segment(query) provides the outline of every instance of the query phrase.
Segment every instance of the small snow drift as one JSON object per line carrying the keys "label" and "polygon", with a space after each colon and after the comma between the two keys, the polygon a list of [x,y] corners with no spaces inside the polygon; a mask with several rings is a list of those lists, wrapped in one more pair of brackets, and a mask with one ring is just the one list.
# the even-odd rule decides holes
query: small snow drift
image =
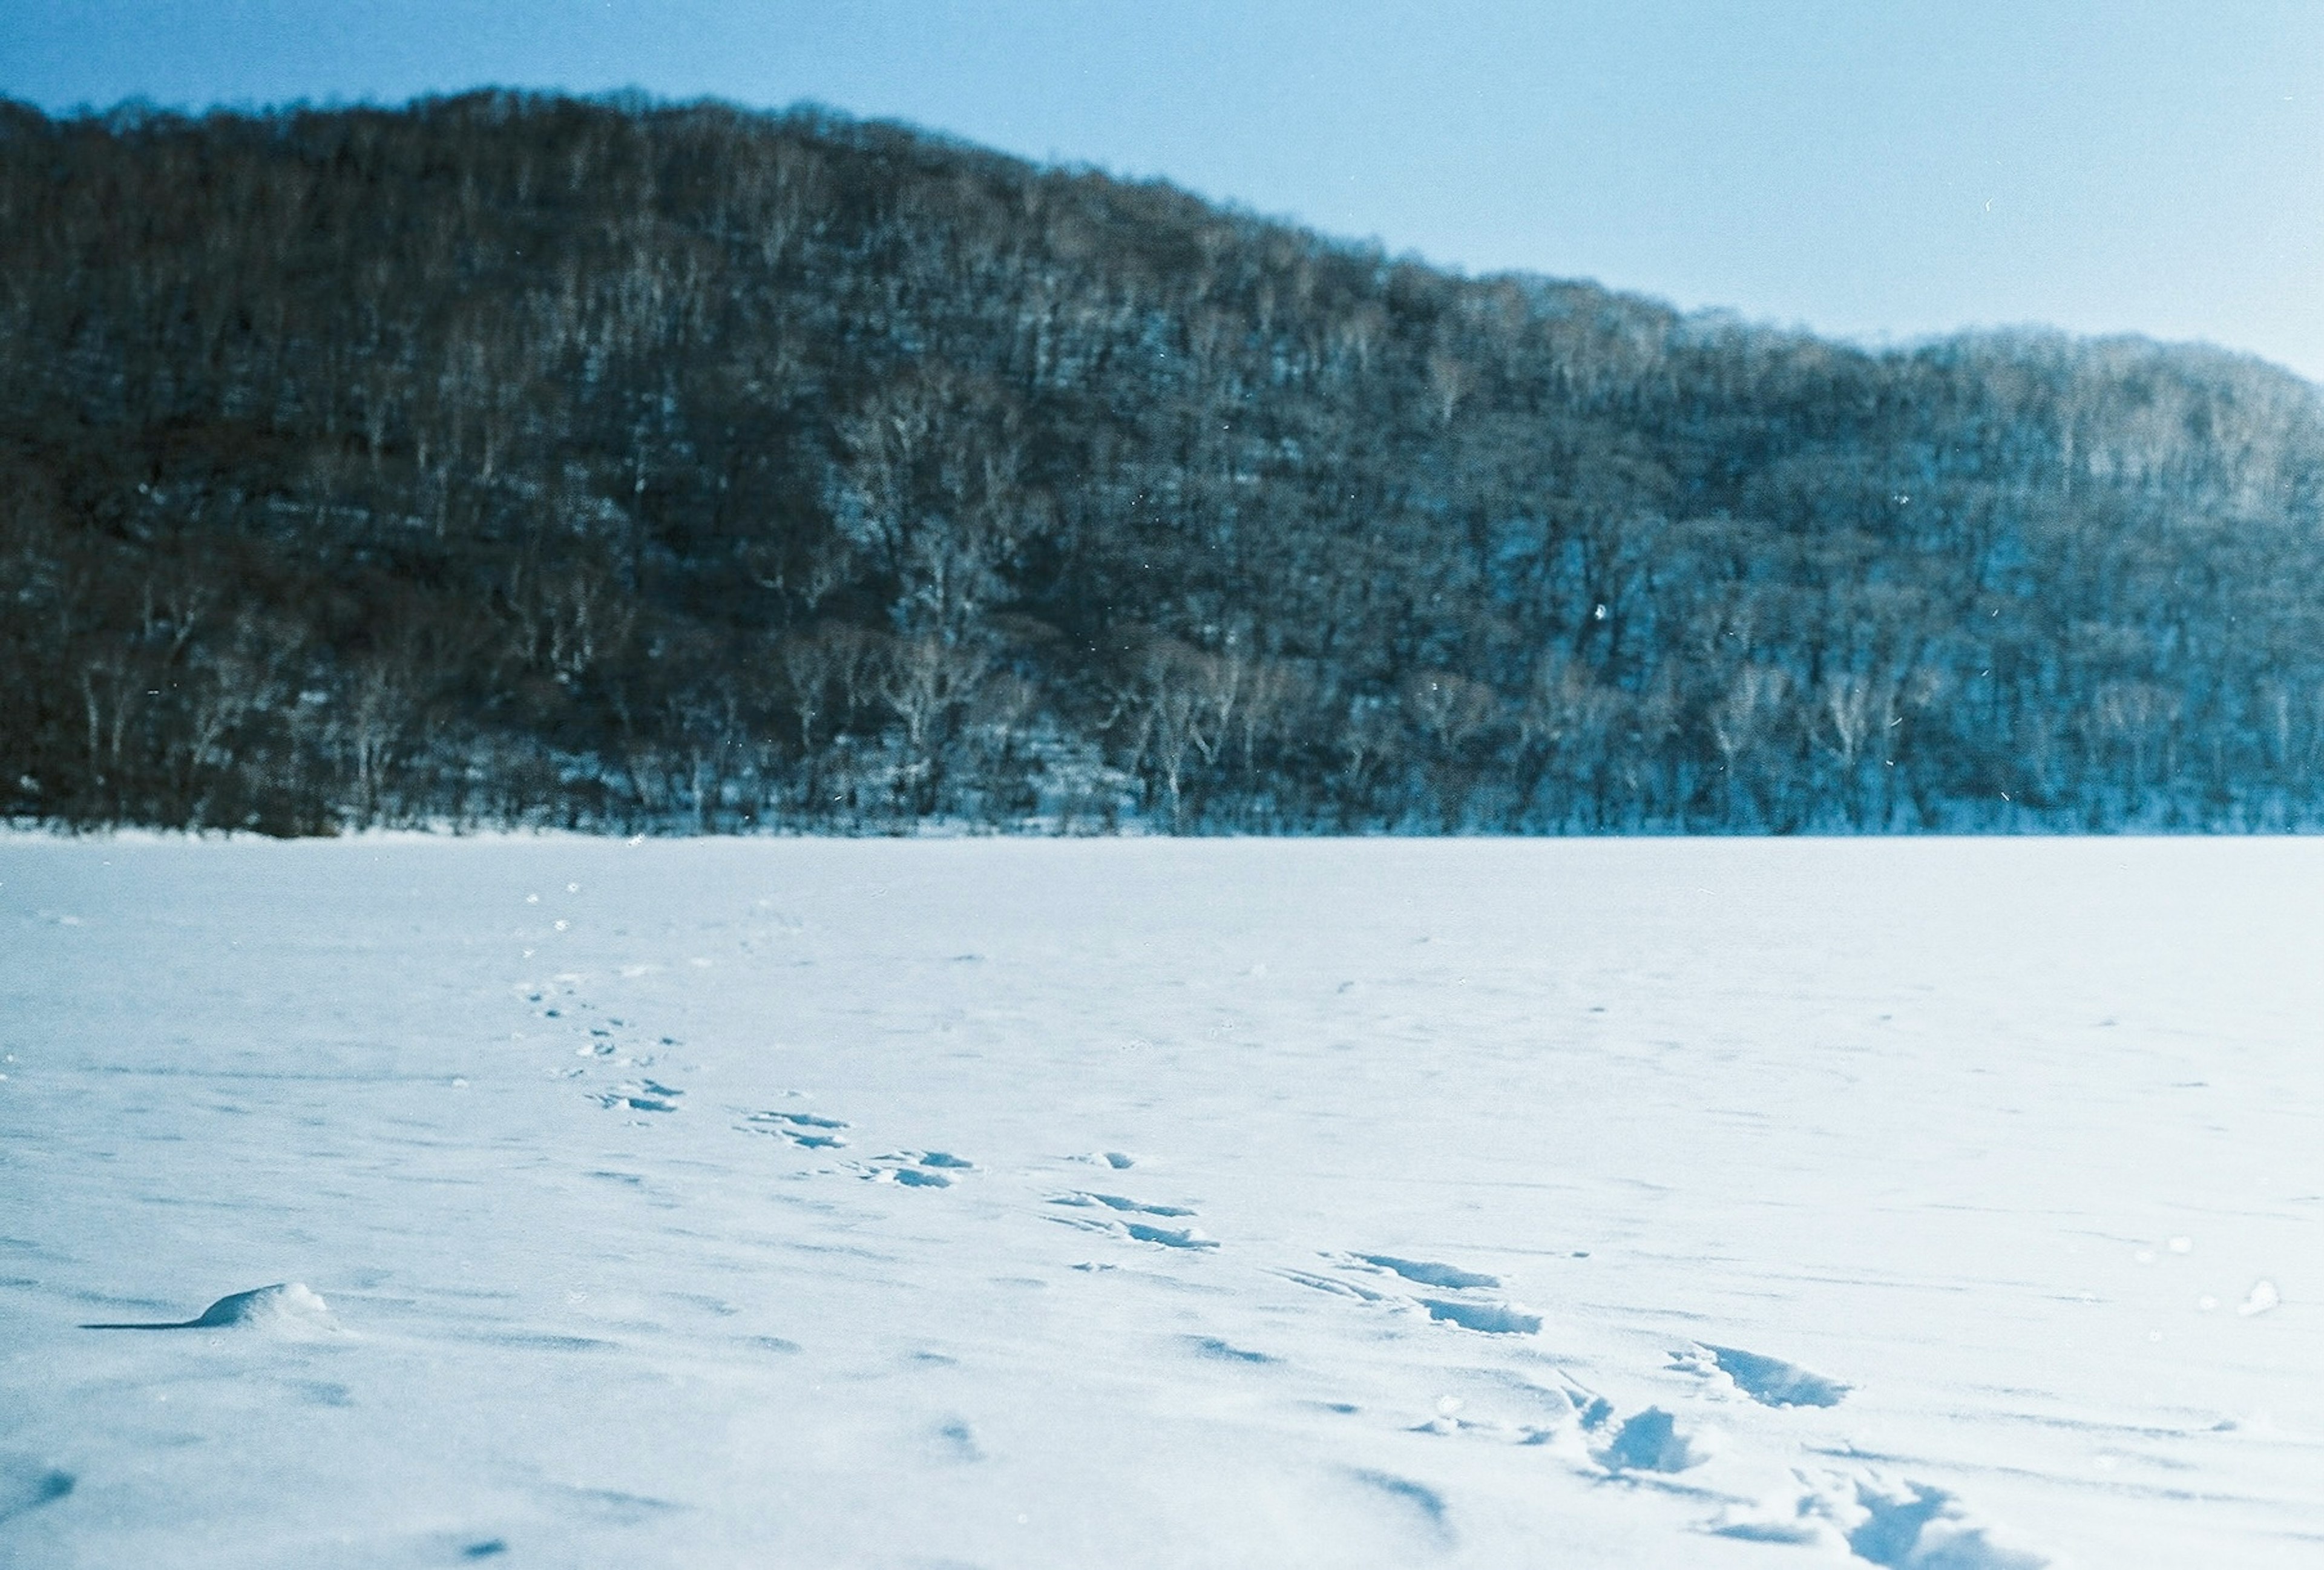
{"label": "small snow drift", "polygon": [[1648,1471],[1665,1473],[1683,1471],[1705,1460],[1685,1436],[1679,1433],[1671,1414],[1652,1406],[1626,1419],[1600,1459],[1611,1471]]}
{"label": "small snow drift", "polygon": [[1412,1261],[1382,1254],[1359,1253],[1355,1257],[1364,1262],[1387,1270],[1416,1284],[1451,1289],[1496,1288],[1503,1285],[1499,1278],[1437,1262]]}
{"label": "small snow drift", "polygon": [[1508,1304],[1478,1303],[1443,1299],[1425,1298],[1419,1300],[1432,1319],[1449,1323],[1469,1330],[1494,1334],[1535,1334],[1542,1327],[1542,1317]]}
{"label": "small snow drift", "polygon": [[[1718,1372],[1724,1373],[1740,1391],[1759,1404],[1773,1407],[1831,1407],[1837,1405],[1852,1389],[1846,1383],[1817,1374],[1788,1362],[1739,1349],[1700,1343],[1700,1349]],[[1707,1373],[1711,1370],[1701,1369],[1702,1359],[1678,1358],[1683,1366],[1692,1365]]]}
{"label": "small snow drift", "polygon": [[280,1333],[333,1332],[338,1329],[324,1299],[302,1283],[279,1283],[223,1297],[195,1318],[174,1322],[116,1322],[83,1324],[80,1328],[97,1330],[182,1330],[233,1327]]}
{"label": "small snow drift", "polygon": [[76,1485],[75,1475],[28,1456],[0,1454],[0,1524],[71,1494]]}

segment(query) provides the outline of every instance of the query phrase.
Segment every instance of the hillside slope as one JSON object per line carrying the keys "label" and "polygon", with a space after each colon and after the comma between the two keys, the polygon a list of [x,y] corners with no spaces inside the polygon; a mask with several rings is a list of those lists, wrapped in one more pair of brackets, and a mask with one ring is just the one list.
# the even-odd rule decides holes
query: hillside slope
{"label": "hillside slope", "polygon": [[610,828],[890,827],[927,820],[1215,831],[2256,827],[2324,817],[2324,416],[2315,387],[2256,361],[2202,348],[2015,333],[1875,353],[1537,277],[1468,279],[1092,171],[1041,168],[906,129],[829,116],[493,94],[380,109],[59,119],[0,103],[0,812],[49,819],[318,830],[374,821],[564,822]]}

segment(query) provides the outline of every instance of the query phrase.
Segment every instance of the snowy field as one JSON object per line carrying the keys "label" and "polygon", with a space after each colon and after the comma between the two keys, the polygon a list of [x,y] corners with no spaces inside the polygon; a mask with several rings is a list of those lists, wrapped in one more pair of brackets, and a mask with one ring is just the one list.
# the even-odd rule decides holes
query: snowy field
{"label": "snowy field", "polygon": [[621,842],[389,838],[300,844],[0,839],[0,1565],[28,1566],[2315,1566],[2324,1547],[2324,842]]}

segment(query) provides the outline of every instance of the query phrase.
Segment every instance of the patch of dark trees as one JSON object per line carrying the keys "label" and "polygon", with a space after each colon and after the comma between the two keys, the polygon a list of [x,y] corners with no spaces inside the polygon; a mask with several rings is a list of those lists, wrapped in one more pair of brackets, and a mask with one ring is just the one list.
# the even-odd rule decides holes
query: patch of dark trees
{"label": "patch of dark trees", "polygon": [[2324,821],[2324,413],[2317,388],[2260,362],[2209,349],[2014,332],[1874,352],[1564,282],[1460,275],[1089,170],[1038,167],[908,129],[825,115],[484,93],[401,107],[58,118],[0,101],[0,814],[73,826],[138,824],[310,833],[376,823],[571,825],[608,830],[890,829],[927,823],[1199,832],[2271,828]]}

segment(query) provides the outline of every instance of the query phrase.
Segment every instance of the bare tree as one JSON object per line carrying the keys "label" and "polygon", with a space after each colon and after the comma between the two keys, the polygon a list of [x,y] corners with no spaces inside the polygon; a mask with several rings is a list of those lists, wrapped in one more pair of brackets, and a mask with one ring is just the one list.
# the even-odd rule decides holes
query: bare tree
{"label": "bare tree", "polygon": [[903,725],[905,787],[917,812],[934,810],[937,788],[936,747],[943,722],[972,697],[989,668],[989,659],[981,649],[946,642],[933,633],[893,641],[886,646],[874,677],[878,695]]}
{"label": "bare tree", "polygon": [[1730,806],[1748,790],[1742,764],[1773,732],[1790,688],[1789,675],[1779,667],[1756,663],[1745,665],[1735,672],[1720,699],[1712,705],[1708,716],[1712,736],[1720,758],[1725,789]]}

